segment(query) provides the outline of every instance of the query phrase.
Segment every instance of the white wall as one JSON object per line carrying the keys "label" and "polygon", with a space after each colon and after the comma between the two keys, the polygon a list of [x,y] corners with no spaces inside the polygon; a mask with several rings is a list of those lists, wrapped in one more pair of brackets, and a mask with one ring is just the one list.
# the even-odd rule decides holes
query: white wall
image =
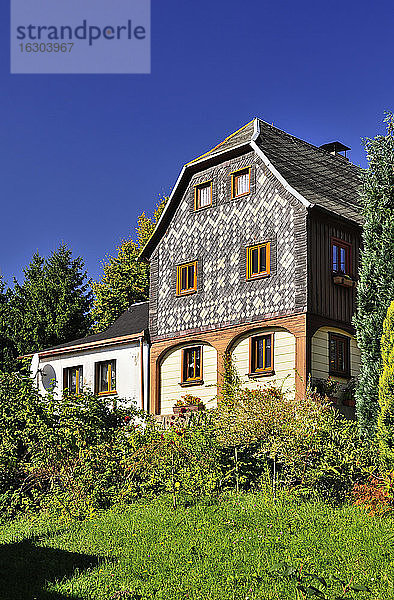
{"label": "white wall", "polygon": [[[283,391],[295,392],[295,336],[283,329],[273,327],[260,329],[249,332],[238,339],[232,348],[232,354],[233,364],[240,376],[243,387],[250,389],[256,389],[275,383],[282,387]],[[264,335],[274,333],[274,375],[252,378],[248,377],[249,367],[250,337],[258,335]]]}
{"label": "white wall", "polygon": [[203,347],[202,358],[202,372],[204,384],[200,385],[180,386],[181,379],[182,349],[191,346],[190,343],[177,346],[166,353],[161,362],[160,369],[160,414],[171,414],[176,400],[187,394],[199,397],[208,409],[216,407],[217,384],[217,350],[208,344],[194,344]]}
{"label": "white wall", "polygon": [[[360,352],[355,339],[351,334],[340,329],[328,327],[323,327],[316,332],[312,338],[311,374],[311,378],[327,379],[329,375],[329,332],[337,333],[350,338],[350,365],[351,377],[355,377],[359,374],[360,368]],[[330,376],[330,379],[346,383],[347,379],[335,376]]]}
{"label": "white wall", "polygon": [[[40,359],[39,369],[41,369],[47,364],[53,365],[56,375],[56,382],[55,393],[61,396],[63,389],[63,369],[71,367],[82,366],[83,370],[84,388],[94,392],[95,386],[95,363],[108,360],[116,360],[116,386],[117,396],[141,408],[140,350],[139,343],[134,342],[126,345],[94,349]],[[149,347],[145,341],[143,348],[145,390],[144,409],[147,405],[149,356]],[[40,391],[45,393],[39,373],[37,377]]]}

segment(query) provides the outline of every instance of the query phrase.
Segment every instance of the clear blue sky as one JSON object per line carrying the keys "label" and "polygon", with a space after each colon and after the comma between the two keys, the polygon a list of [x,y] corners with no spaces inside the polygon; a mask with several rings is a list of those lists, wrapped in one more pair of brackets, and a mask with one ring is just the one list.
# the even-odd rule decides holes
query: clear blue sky
{"label": "clear blue sky", "polygon": [[309,0],[266,2],[262,0],[200,0],[194,3],[183,0],[152,0],[152,75],[9,75],[9,11],[6,0],[0,6],[0,82],[1,206],[0,271],[10,283],[14,274],[19,280],[34,251],[46,256],[63,241],[84,258],[90,277],[99,278],[101,271],[100,262],[107,253],[113,253],[121,239],[133,233],[138,214],[151,211],[160,195],[169,193],[183,164],[202,153],[256,116],[317,145],[337,139],[351,147],[350,159],[355,163],[366,166],[360,139],[383,132],[383,111],[394,108],[393,0],[370,1],[356,0],[321,2]]}

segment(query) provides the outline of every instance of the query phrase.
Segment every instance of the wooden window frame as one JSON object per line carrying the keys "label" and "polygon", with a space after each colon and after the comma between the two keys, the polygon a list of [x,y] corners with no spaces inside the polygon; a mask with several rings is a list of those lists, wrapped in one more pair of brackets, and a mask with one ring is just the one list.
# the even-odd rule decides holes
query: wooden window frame
{"label": "wooden window frame", "polygon": [[[333,375],[339,377],[346,378],[350,378],[351,374],[350,359],[350,337],[340,334],[333,332],[328,332],[328,359],[329,375]],[[331,342],[334,341],[344,343],[344,348],[345,368],[343,371],[331,366]],[[336,367],[338,362],[338,358],[336,357]],[[336,356],[337,354],[337,346],[336,348]]]}
{"label": "wooden window frame", "polygon": [[331,270],[333,274],[342,274],[342,272],[338,270],[339,271],[334,271],[334,245],[345,250],[345,271],[343,275],[351,276],[352,254],[352,247],[351,243],[345,241],[339,238],[331,237]]}
{"label": "wooden window frame", "polygon": [[[181,356],[181,380],[180,385],[182,386],[199,385],[203,384],[203,347],[201,344],[196,346],[190,346],[182,349]],[[185,359],[186,353],[191,351],[195,351],[198,350],[200,355],[200,372],[198,377],[186,379],[185,376]]]}
{"label": "wooden window frame", "polygon": [[[251,167],[249,166],[250,167],[245,167],[232,172],[231,175],[231,198],[233,199],[242,197],[247,195],[250,194],[251,186]],[[249,184],[248,191],[241,194],[235,194],[236,188],[236,178],[244,172],[248,172],[249,176]]]}
{"label": "wooden window frame", "polygon": [[[70,376],[72,370],[77,370],[76,385],[76,391],[71,393],[80,394],[83,390],[83,365],[75,365],[77,366],[67,367],[63,369],[63,389],[68,389],[70,392]],[[82,372],[82,385],[80,385],[80,369]]]}
{"label": "wooden window frame", "polygon": [[[274,333],[265,334],[263,332],[262,334],[251,336],[249,340],[249,377],[268,376],[275,374],[274,367]],[[270,337],[271,341],[271,366],[268,368],[256,369],[255,345],[258,340],[266,337]]]}
{"label": "wooden window frame", "polygon": [[[112,385],[112,363],[115,363],[115,385],[116,383],[117,374],[116,363],[116,359],[109,359],[111,360],[102,361],[95,363],[95,386],[96,392],[99,396],[112,395],[117,394],[116,388],[114,389],[110,388]],[[108,365],[109,367],[107,380],[108,390],[100,391],[101,374],[100,370],[103,365]]]}
{"label": "wooden window frame", "polygon": [[[271,251],[271,242],[262,242],[264,243],[255,244],[246,248],[246,278],[248,281],[261,278],[266,277],[270,275]],[[252,251],[256,249],[260,250],[261,247],[266,247],[266,271],[253,274],[252,272]]]}
{"label": "wooden window frame", "polygon": [[[202,210],[208,208],[212,206],[213,194],[213,182],[212,180],[208,180],[200,183],[194,186],[194,210],[197,211]],[[203,206],[199,206],[199,192],[201,188],[208,187],[208,183],[210,187],[210,204]]]}
{"label": "wooden window frame", "polygon": [[[176,276],[176,296],[182,296],[189,295],[197,292],[197,266],[198,260],[193,261],[179,265],[175,268],[177,269]],[[182,287],[182,269],[190,267],[190,266],[194,266],[194,276],[193,287],[182,290],[181,285]]]}

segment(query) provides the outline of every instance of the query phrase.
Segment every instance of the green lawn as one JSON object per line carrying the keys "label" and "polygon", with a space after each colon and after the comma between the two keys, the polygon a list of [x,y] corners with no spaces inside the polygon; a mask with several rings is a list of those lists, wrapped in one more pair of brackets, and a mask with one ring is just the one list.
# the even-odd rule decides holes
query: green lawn
{"label": "green lawn", "polygon": [[372,592],[359,592],[350,597],[386,600],[394,597],[394,544],[393,517],[383,519],[369,517],[359,509],[349,506],[334,508],[322,503],[302,503],[290,498],[281,498],[276,505],[269,499],[249,494],[238,498],[233,497],[214,505],[201,505],[172,511],[169,501],[163,499],[103,513],[84,523],[60,525],[49,517],[10,523],[1,529],[0,600],[77,600],[142,599],[239,600],[296,598],[295,583],[269,573],[271,567],[282,560],[307,572],[317,573],[326,580],[330,589],[333,576],[368,586]]}

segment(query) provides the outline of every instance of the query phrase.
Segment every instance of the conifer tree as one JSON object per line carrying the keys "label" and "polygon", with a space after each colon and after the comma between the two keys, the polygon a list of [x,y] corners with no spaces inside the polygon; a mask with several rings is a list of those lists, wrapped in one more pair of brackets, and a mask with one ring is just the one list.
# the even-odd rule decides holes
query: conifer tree
{"label": "conifer tree", "polygon": [[25,279],[21,285],[15,279],[10,301],[11,315],[11,337],[19,354],[27,354],[71,340],[82,337],[88,333],[91,325],[91,320],[89,312],[91,307],[91,295],[82,257],[72,258],[71,250],[64,243],[46,259],[35,253],[29,265],[24,271]]}
{"label": "conifer tree", "polygon": [[379,406],[378,401],[379,376],[381,371],[381,340],[384,320],[389,305],[394,296],[394,123],[393,114],[385,118],[388,125],[386,134],[365,141],[369,166],[364,176],[362,190],[362,201],[364,221],[360,276],[357,291],[357,309],[354,322],[356,328],[358,344],[361,352],[361,369],[356,391],[356,410],[361,432],[371,440],[375,433]]}
{"label": "conifer tree", "polygon": [[0,276],[0,372],[11,372],[17,369],[17,365],[15,359],[17,355],[17,350],[10,337],[10,324],[11,320],[10,307],[10,301],[11,293],[9,289],[7,289],[1,275]]}
{"label": "conifer tree", "polygon": [[139,260],[140,253],[152,234],[164,208],[167,198],[163,198],[157,205],[152,218],[146,216],[145,211],[138,219],[138,224],[136,228],[137,240],[129,239],[123,241],[117,249],[117,256],[107,256],[107,262],[103,262],[103,269],[104,273],[101,281],[93,283],[94,304],[92,314],[95,324],[95,331],[101,332],[114,322],[131,304],[147,300],[149,295],[149,266]]}
{"label": "conifer tree", "polygon": [[377,439],[379,444],[380,456],[380,461],[384,470],[393,471],[394,467],[394,300],[390,305],[385,319],[383,325],[383,333],[381,341],[381,346],[383,370],[379,380],[379,400],[380,410],[377,423]]}

